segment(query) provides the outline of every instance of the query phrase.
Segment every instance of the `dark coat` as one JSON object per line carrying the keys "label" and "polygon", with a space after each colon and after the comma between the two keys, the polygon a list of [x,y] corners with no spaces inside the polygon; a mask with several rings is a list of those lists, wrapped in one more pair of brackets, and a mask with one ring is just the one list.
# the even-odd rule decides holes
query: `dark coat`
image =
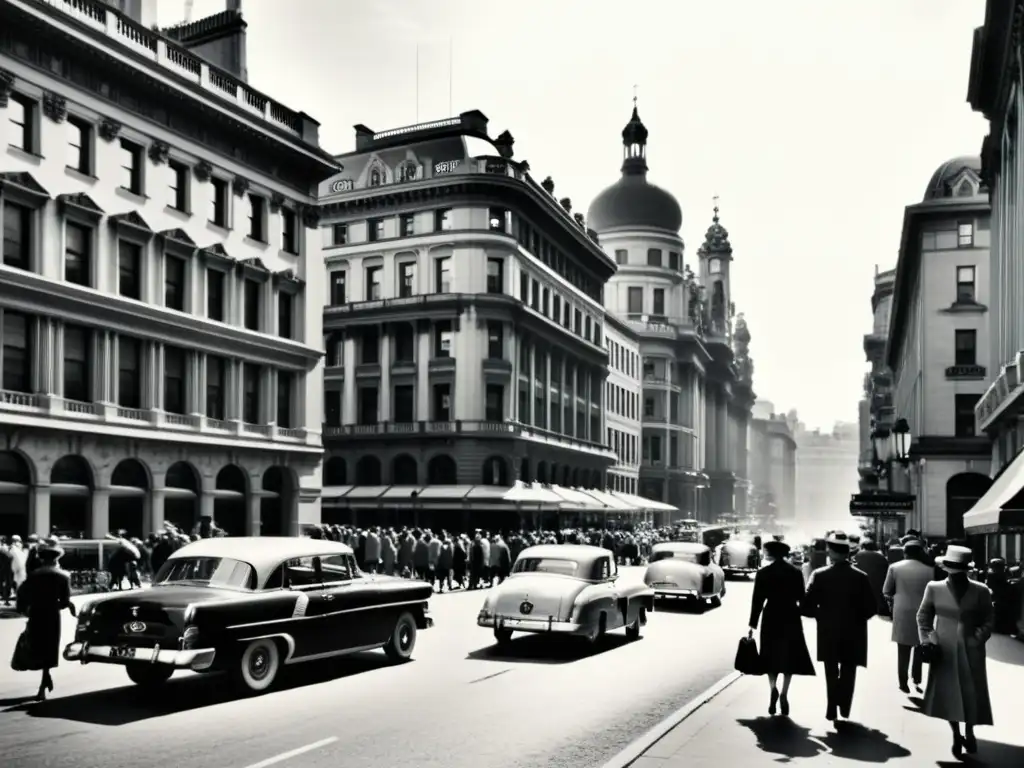
{"label": "dark coat", "polygon": [[773,674],[815,675],[815,671],[805,640],[801,618],[800,603],[804,596],[803,576],[798,568],[785,560],[779,559],[760,569],[755,576],[749,626],[756,629],[760,619],[760,654],[766,673]]}
{"label": "dark coat", "polygon": [[888,612],[888,607],[883,598],[883,589],[889,565],[887,558],[878,551],[860,550],[854,557],[854,565],[860,570],[867,574],[876,598],[878,614],[885,616]]}
{"label": "dark coat", "polygon": [[877,602],[868,576],[845,560],[816,570],[812,573],[802,605],[804,614],[817,619],[817,659],[823,662],[836,662],[867,667],[868,638],[867,621],[877,613]]}
{"label": "dark coat", "polygon": [[53,565],[41,565],[27,575],[26,579],[17,592],[17,611],[28,617],[27,628],[36,669],[47,669],[58,667],[61,647],[61,611],[71,606],[71,587],[69,574]]}

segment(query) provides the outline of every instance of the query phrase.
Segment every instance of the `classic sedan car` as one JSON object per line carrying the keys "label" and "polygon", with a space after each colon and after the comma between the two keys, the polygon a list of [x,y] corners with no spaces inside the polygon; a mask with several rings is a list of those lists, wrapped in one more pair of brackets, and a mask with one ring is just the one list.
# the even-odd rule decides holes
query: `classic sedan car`
{"label": "classic sedan car", "polygon": [[648,566],[644,576],[644,583],[653,589],[657,598],[678,598],[718,606],[726,593],[725,577],[722,568],[713,562],[710,548],[703,544],[688,542],[665,542],[654,545]]}
{"label": "classic sedan car", "polygon": [[647,613],[653,609],[654,592],[643,584],[621,580],[612,552],[592,546],[566,544],[529,547],[520,553],[507,580],[490,591],[478,616],[478,625],[493,629],[495,639],[500,645],[509,642],[515,632],[559,634],[583,638],[594,644],[608,632],[624,627],[630,640],[639,638],[642,625],[646,623]]}
{"label": "classic sedan car", "polygon": [[731,538],[722,543],[719,547],[717,553],[717,562],[722,569],[726,577],[735,576],[746,576],[756,573],[761,564],[761,554],[758,546],[751,540],[735,538]]}
{"label": "classic sedan car", "polygon": [[294,537],[227,537],[199,540],[174,552],[155,576],[153,587],[90,602],[80,610],[74,640],[65,648],[64,657],[71,662],[122,664],[132,682],[149,687],[163,683],[178,669],[229,672],[244,690],[256,693],[270,689],[283,666],[380,648],[395,662],[410,659],[419,630],[432,626],[428,605],[433,588],[424,582],[363,574],[357,567],[352,549],[337,542]]}

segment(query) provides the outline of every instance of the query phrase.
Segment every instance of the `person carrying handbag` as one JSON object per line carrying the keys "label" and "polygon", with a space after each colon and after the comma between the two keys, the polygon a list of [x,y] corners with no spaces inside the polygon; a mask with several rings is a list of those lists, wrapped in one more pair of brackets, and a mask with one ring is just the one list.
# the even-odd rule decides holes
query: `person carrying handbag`
{"label": "person carrying handbag", "polygon": [[926,588],[933,576],[933,566],[925,561],[925,546],[920,540],[906,540],[903,545],[906,558],[889,566],[882,591],[889,604],[892,618],[892,641],[897,644],[897,678],[899,689],[905,693],[910,693],[909,680],[912,680],[917,692],[921,691],[923,654],[919,646],[917,615]]}

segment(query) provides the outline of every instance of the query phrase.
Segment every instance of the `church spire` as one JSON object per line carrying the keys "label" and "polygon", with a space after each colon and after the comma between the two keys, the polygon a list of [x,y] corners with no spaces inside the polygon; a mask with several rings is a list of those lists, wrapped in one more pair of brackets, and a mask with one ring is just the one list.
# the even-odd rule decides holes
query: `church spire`
{"label": "church spire", "polygon": [[718,196],[714,196],[714,202],[712,223],[706,232],[705,239],[697,252],[701,255],[726,255],[731,257],[732,249],[727,229],[720,224]]}
{"label": "church spire", "polygon": [[645,175],[648,169],[646,159],[646,147],[648,136],[648,131],[639,116],[638,111],[636,90],[638,86],[634,86],[633,107],[631,118],[621,133],[624,147],[622,173],[630,175]]}

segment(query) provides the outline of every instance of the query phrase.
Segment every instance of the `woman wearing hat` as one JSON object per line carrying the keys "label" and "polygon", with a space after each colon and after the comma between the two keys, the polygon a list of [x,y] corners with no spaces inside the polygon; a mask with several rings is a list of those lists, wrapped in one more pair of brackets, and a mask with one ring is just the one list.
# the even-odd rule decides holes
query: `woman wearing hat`
{"label": "woman wearing hat", "polygon": [[59,665],[61,638],[61,611],[66,608],[75,617],[76,609],[71,600],[70,575],[58,567],[58,561],[64,553],[55,540],[50,539],[38,546],[36,550],[40,565],[29,573],[27,578],[18,591],[17,600],[17,611],[28,617],[27,630],[32,658],[31,669],[43,671],[37,695],[38,700],[46,699],[46,692],[54,690],[50,670]]}
{"label": "woman wearing hat", "polygon": [[[952,754],[959,759],[964,752],[975,754],[977,747],[973,726],[993,724],[993,719],[987,681],[985,644],[991,635],[994,621],[991,593],[985,585],[968,577],[968,571],[973,566],[971,549],[951,544],[944,555],[936,558],[936,564],[948,575],[945,580],[927,584],[917,617],[920,643],[930,646],[931,666],[922,709],[925,715],[949,721],[953,735]],[[960,723],[964,723],[965,733],[961,734]]]}
{"label": "woman wearing hat", "polygon": [[[778,704],[784,717],[789,715],[788,693],[793,675],[816,675],[804,637],[800,606],[804,593],[804,581],[800,570],[786,559],[790,552],[790,546],[783,541],[773,540],[764,543],[764,553],[768,564],[758,570],[755,577],[749,625],[751,638],[761,618],[760,645],[760,657],[770,685],[769,715],[775,715]],[[783,679],[781,693],[777,685],[780,674]]]}

